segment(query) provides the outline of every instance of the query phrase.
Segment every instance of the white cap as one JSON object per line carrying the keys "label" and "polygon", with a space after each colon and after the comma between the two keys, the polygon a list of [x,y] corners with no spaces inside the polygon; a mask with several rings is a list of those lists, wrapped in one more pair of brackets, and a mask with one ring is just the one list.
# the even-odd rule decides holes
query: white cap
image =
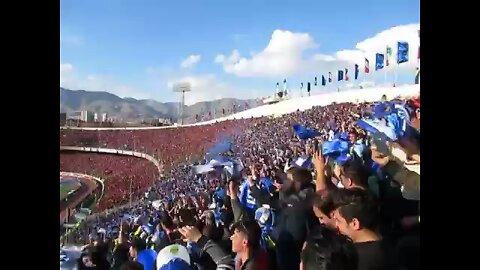
{"label": "white cap", "polygon": [[173,260],[177,258],[182,260],[186,262],[190,265],[190,257],[188,251],[184,246],[177,244],[173,244],[164,248],[158,253],[156,263],[156,269],[159,269],[166,264]]}

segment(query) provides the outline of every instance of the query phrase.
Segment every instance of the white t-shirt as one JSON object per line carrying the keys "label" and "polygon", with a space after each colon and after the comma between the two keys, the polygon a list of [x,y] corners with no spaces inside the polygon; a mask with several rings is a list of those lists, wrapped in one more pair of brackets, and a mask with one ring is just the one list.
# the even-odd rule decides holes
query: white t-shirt
{"label": "white t-shirt", "polygon": [[328,134],[330,134],[328,136],[328,140],[331,141],[334,139],[335,134],[333,130],[330,130]]}

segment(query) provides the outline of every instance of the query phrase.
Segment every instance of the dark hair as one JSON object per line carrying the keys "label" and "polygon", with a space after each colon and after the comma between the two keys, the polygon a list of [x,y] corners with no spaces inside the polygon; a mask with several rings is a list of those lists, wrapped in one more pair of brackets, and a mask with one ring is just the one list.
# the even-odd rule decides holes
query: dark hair
{"label": "dark hair", "polygon": [[342,167],[342,173],[345,177],[350,179],[355,185],[367,188],[368,186],[368,172],[365,168],[360,159],[352,159],[351,161],[347,161]]}
{"label": "dark hair", "polygon": [[147,247],[147,245],[145,241],[139,238],[135,238],[132,242],[131,246],[132,246],[133,250],[134,249],[138,252],[145,250]]}
{"label": "dark hair", "polygon": [[360,222],[360,226],[370,230],[374,230],[377,228],[379,216],[379,206],[377,201],[372,193],[368,191],[357,188],[353,189],[340,189],[333,193],[332,194],[332,198],[336,210],[337,208],[340,214],[347,222],[351,222],[355,217]]}
{"label": "dark hair", "polygon": [[302,168],[298,168],[294,167],[289,170],[288,173],[290,173],[294,182],[303,183],[308,183],[312,182],[313,178],[311,172],[306,169]]}
{"label": "dark hair", "polygon": [[165,227],[169,229],[173,229],[174,227],[173,221],[171,217],[167,213],[163,212],[160,219],[160,223]]}
{"label": "dark hair", "polygon": [[305,249],[301,253],[302,262],[305,270],[357,270],[358,258],[354,244],[348,238],[328,230],[320,230],[318,234],[312,236],[307,240]]}
{"label": "dark hair", "polygon": [[231,199],[230,196],[225,196],[223,199],[223,207],[224,205],[226,209],[232,209],[231,203]]}
{"label": "dark hair", "polygon": [[144,268],[142,264],[138,262],[132,261],[127,261],[121,265],[120,270],[143,270]]}
{"label": "dark hair", "polygon": [[247,237],[249,247],[254,251],[260,249],[261,229],[257,222],[253,220],[248,219],[248,220],[239,221],[233,224],[231,229],[232,233],[235,229],[245,234]]}
{"label": "dark hair", "polygon": [[316,192],[313,196],[313,206],[314,206],[319,209],[322,213],[328,216],[329,216],[332,211],[335,210],[335,206],[330,196],[322,197],[321,193]]}

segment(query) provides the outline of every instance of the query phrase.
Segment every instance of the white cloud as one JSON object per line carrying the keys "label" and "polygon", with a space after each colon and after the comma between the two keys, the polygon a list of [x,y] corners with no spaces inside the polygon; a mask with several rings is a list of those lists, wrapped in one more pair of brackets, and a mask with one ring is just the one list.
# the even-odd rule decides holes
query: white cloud
{"label": "white cloud", "polygon": [[184,82],[190,82],[192,91],[185,94],[185,105],[191,105],[198,102],[207,101],[230,97],[240,97],[244,99],[249,98],[254,96],[257,92],[253,91],[244,91],[236,88],[232,86],[227,83],[218,80],[215,74],[205,74],[201,75],[189,75],[179,78],[173,79],[168,81],[167,86],[170,90],[175,83]]}
{"label": "white cloud", "polygon": [[234,50],[228,58],[221,62],[226,72],[235,74],[244,77],[270,77],[287,75],[291,75],[296,73],[302,69],[302,56],[304,51],[310,49],[317,47],[312,37],[307,33],[294,33],[289,31],[279,30],[275,30],[272,35],[268,45],[262,52],[253,55],[250,59],[242,58],[238,50]]}
{"label": "white cloud", "polygon": [[60,64],[60,86],[68,89],[75,90],[100,91],[106,91],[122,97],[149,98],[151,97],[151,95],[141,90],[131,88],[125,85],[116,83],[111,76],[94,74],[90,74],[85,77],[80,76],[75,70],[73,65],[68,63]]}
{"label": "white cloud", "polygon": [[201,55],[191,55],[189,56],[181,62],[181,67],[184,68],[190,68],[197,64],[201,59]]}
{"label": "white cloud", "polygon": [[392,62],[395,62],[397,51],[397,41],[405,41],[409,43],[409,61],[401,65],[400,67],[412,68],[416,66],[416,61],[419,43],[418,31],[420,28],[420,24],[409,24],[393,27],[383,31],[370,38],[368,38],[356,44],[355,49],[351,50],[342,50],[337,52],[336,55],[337,59],[354,63],[363,63],[365,57],[369,59],[370,63],[374,65],[376,52],[385,54],[386,50],[386,46],[390,46],[392,49]]}
{"label": "white cloud", "polygon": [[[387,45],[392,47],[392,62],[394,61],[396,53],[397,41],[406,41],[409,43],[410,53],[409,55],[410,61],[401,65],[399,69],[413,69],[416,65],[416,58],[417,48],[419,44],[418,34],[419,24],[410,24],[390,28],[379,33],[372,37],[366,39],[357,43],[354,49],[347,49],[338,51],[332,54],[324,54],[320,52],[316,52],[309,56],[306,55],[308,51],[319,47],[311,35],[307,33],[298,33],[285,30],[275,30],[272,35],[269,42],[265,48],[259,53],[254,54],[249,57],[241,57],[239,50],[233,50],[232,54],[228,57],[220,54],[215,58],[215,62],[223,65],[224,71],[242,77],[286,77],[296,75],[309,75],[315,73],[333,71],[355,63],[363,66],[365,56],[370,60],[370,68],[374,70],[375,53],[385,53]],[[395,64],[394,67],[391,66],[387,69],[398,68]]]}

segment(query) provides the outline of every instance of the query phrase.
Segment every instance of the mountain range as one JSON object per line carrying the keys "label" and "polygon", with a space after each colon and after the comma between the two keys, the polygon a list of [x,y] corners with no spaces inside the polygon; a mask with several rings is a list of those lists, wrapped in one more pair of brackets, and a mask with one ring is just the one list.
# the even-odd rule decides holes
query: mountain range
{"label": "mountain range", "polygon": [[[168,102],[164,103],[149,99],[136,99],[128,97],[122,98],[110,93],[103,91],[99,92],[80,90],[71,90],[60,87],[60,112],[64,112],[68,115],[73,112],[85,110],[100,113],[108,113],[109,117],[113,117],[125,121],[147,121],[159,118],[177,120],[179,116],[179,108],[180,104],[177,102]],[[216,100],[203,102],[199,102],[189,106],[184,106],[184,119],[185,123],[190,123],[195,122],[195,118],[197,114],[201,117],[208,116],[209,112],[219,117],[222,113],[222,108],[227,112],[232,109],[235,104],[243,110],[247,103],[250,108],[257,107],[257,101],[253,100],[244,100],[232,98],[224,98]]]}

